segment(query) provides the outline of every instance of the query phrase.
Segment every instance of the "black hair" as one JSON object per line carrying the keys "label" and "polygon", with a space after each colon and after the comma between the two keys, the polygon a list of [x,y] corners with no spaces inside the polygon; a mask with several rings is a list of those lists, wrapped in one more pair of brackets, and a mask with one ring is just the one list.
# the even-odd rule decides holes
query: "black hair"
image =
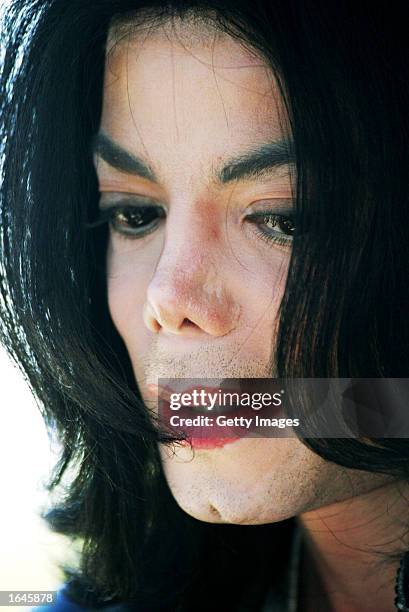
{"label": "black hair", "polygon": [[[370,3],[280,0],[219,1],[55,0],[12,0],[1,30],[4,48],[0,86],[1,173],[1,340],[24,373],[50,430],[57,430],[63,449],[48,488],[57,489],[70,465],[77,469],[63,500],[46,515],[51,528],[84,541],[80,570],[66,569],[72,599],[96,607],[107,601],[135,601],[141,610],[201,610],[218,594],[220,609],[232,609],[243,597],[243,585],[255,585],[251,597],[255,608],[260,585],[282,566],[291,522],[255,526],[206,524],[189,516],[178,507],[166,483],[157,451],[157,440],[172,441],[148,419],[125,347],[108,314],[104,263],[108,228],[86,229],[98,207],[98,189],[90,145],[99,127],[106,40],[111,19],[130,22],[135,12],[147,8],[160,19],[195,13],[211,19],[221,28],[264,54],[277,76],[288,115],[295,151],[297,176],[296,205],[301,226],[308,217],[309,241],[295,237],[286,287],[281,306],[276,353],[279,377],[407,377],[409,372],[408,276],[409,262],[407,169],[409,165],[409,71],[407,39],[400,36],[400,24],[409,22],[409,5],[403,1]],[[302,441],[326,459],[344,466],[408,478],[409,444],[403,439],[362,440],[309,438]]]}

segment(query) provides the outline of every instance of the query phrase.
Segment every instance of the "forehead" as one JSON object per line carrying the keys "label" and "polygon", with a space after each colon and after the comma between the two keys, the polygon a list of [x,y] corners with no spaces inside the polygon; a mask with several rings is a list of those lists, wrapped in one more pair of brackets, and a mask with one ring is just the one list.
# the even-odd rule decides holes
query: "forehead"
{"label": "forehead", "polygon": [[109,135],[128,149],[160,167],[161,159],[168,167],[169,157],[179,166],[183,160],[191,165],[193,160],[223,159],[238,150],[243,151],[268,140],[274,140],[282,137],[285,117],[276,81],[269,65],[260,54],[208,22],[174,19],[160,24],[141,23],[133,28],[112,27],[109,34],[105,73],[102,127]]}

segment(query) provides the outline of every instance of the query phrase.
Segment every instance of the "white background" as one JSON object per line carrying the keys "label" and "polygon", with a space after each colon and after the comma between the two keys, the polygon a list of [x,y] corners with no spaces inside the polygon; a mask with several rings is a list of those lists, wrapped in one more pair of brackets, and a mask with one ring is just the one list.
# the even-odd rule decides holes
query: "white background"
{"label": "white background", "polygon": [[[70,544],[65,537],[52,533],[38,514],[41,507],[48,503],[49,499],[43,485],[56,459],[57,445],[49,441],[43,420],[29,389],[18,369],[12,364],[4,350],[0,345],[0,498],[0,590],[55,590],[60,583],[61,575],[57,566],[58,561],[70,555]],[[1,610],[17,610],[21,608],[3,606]]]}

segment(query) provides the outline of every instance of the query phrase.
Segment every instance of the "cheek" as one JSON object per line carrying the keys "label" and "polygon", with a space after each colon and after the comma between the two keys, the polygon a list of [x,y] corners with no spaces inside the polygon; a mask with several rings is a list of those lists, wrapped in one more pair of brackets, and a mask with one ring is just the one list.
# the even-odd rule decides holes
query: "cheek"
{"label": "cheek", "polygon": [[238,285],[244,312],[246,313],[243,323],[242,333],[248,337],[249,346],[256,343],[261,355],[265,351],[267,344],[267,338],[274,339],[278,321],[278,312],[285,289],[290,257],[290,253],[273,248],[271,252],[258,257],[250,257],[242,264],[242,273],[238,275]]}
{"label": "cheek", "polygon": [[143,322],[142,313],[148,285],[151,277],[154,264],[152,256],[143,252],[138,244],[133,243],[119,242],[110,239],[107,252],[107,286],[109,311],[115,327],[129,349],[131,348],[136,340],[145,334],[146,329]]}

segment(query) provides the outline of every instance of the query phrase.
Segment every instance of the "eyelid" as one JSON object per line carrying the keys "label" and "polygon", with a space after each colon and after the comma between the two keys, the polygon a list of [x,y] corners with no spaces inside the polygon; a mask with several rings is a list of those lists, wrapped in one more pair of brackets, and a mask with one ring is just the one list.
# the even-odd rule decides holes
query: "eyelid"
{"label": "eyelid", "polygon": [[153,197],[139,194],[103,192],[104,194],[109,193],[110,195],[104,198],[102,193],[99,202],[99,210],[101,211],[124,207],[136,207],[134,208],[149,207],[164,209],[167,213],[167,206],[161,201]]}
{"label": "eyelid", "polygon": [[136,176],[124,175],[114,170],[114,174],[102,172],[98,174],[98,189],[100,194],[116,195],[122,195],[150,197],[160,200],[166,199],[166,192],[159,184],[153,183],[147,179]]}
{"label": "eyelid", "polygon": [[286,215],[293,213],[295,209],[294,204],[294,198],[265,198],[252,202],[248,208],[250,210],[250,214],[255,213],[270,212],[279,215],[279,214]]}

